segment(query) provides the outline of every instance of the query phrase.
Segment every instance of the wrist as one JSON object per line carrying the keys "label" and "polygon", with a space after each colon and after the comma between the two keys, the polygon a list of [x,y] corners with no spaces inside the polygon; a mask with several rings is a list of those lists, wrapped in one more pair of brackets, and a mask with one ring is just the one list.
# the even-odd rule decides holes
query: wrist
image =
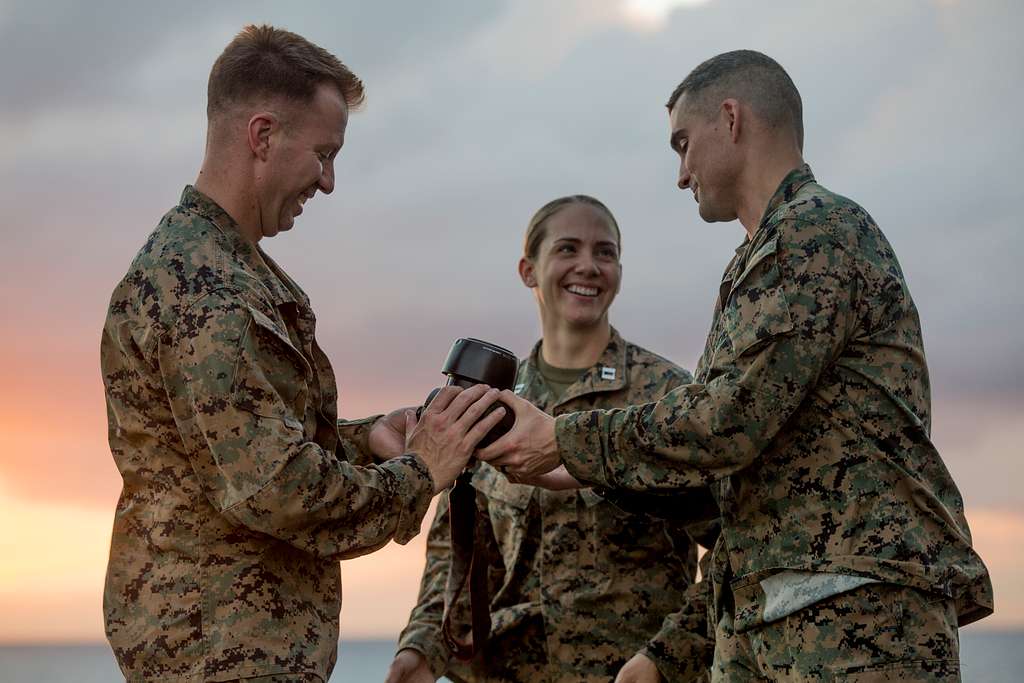
{"label": "wrist", "polygon": [[372,430],[384,416],[382,415],[374,415],[365,418],[354,420],[339,419],[337,423],[338,431],[341,438],[349,441],[359,451],[365,453],[372,453],[369,442],[369,437]]}
{"label": "wrist", "polygon": [[550,417],[546,420],[544,452],[547,461],[553,464],[553,469],[562,464],[559,449],[556,430],[556,418]]}

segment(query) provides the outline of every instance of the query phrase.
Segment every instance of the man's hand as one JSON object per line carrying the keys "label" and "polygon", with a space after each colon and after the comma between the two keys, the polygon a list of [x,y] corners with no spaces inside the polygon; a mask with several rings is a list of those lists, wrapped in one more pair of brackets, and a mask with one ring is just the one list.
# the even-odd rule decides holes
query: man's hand
{"label": "man's hand", "polygon": [[476,385],[466,390],[452,386],[442,388],[422,414],[421,419],[417,422],[413,411],[407,411],[406,417],[407,451],[416,452],[426,465],[433,479],[435,494],[450,486],[464,468],[479,442],[500,420],[506,409],[500,407],[481,419],[485,412],[498,398],[499,392],[484,385]]}
{"label": "man's hand", "polygon": [[494,443],[478,452],[477,457],[498,468],[513,482],[529,481],[554,470],[560,463],[555,436],[554,419],[529,402],[505,389],[500,396],[501,402],[513,409],[516,419],[513,429]]}
{"label": "man's hand", "polygon": [[415,407],[397,409],[378,419],[374,423],[368,436],[369,447],[372,454],[380,459],[385,460],[399,456],[406,452],[406,428],[407,420],[406,413],[410,410],[415,411]]}
{"label": "man's hand", "polygon": [[660,683],[663,679],[654,662],[642,653],[637,653],[622,667],[614,680],[614,683]]}
{"label": "man's hand", "polygon": [[387,673],[385,683],[435,683],[435,678],[429,667],[425,657],[418,651],[411,649],[403,649],[397,653]]}

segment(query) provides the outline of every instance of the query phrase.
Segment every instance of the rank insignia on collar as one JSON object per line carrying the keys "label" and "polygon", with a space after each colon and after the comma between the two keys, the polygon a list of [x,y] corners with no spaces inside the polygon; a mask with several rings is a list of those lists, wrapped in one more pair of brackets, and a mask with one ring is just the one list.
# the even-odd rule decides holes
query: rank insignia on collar
{"label": "rank insignia on collar", "polygon": [[616,376],[616,369],[613,367],[607,367],[605,366],[601,368],[601,380],[615,380]]}

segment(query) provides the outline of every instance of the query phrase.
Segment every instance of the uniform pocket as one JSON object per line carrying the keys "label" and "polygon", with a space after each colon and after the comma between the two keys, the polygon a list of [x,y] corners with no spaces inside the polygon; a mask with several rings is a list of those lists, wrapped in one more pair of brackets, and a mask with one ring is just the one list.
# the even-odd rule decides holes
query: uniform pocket
{"label": "uniform pocket", "polygon": [[486,495],[489,499],[498,501],[519,510],[526,510],[535,490],[532,486],[512,483],[492,466],[486,463],[480,463],[471,480],[473,487]]}
{"label": "uniform pocket", "polygon": [[[500,549],[503,563],[508,572],[518,565],[527,534],[531,533],[529,511],[530,505],[535,489],[531,486],[514,484],[488,463],[479,463],[471,481],[474,488],[486,498],[487,512],[493,535]],[[538,527],[533,533],[540,533]]]}
{"label": "uniform pocket", "polygon": [[775,337],[791,332],[794,328],[785,294],[779,285],[768,289],[748,288],[737,294],[735,301],[725,313],[725,331],[731,343],[733,356],[737,358],[753,350],[761,344]]}
{"label": "uniform pocket", "polygon": [[774,259],[778,249],[778,237],[773,237],[758,248],[754,252],[749,258],[747,263],[743,270],[732,284],[732,288],[734,291],[767,259]]}
{"label": "uniform pocket", "polygon": [[295,429],[302,429],[308,395],[307,380],[312,374],[311,366],[301,352],[293,346],[286,333],[282,332],[272,320],[257,310],[250,308],[251,318],[243,336],[234,370],[232,385],[232,402],[236,407],[262,417],[278,419]]}

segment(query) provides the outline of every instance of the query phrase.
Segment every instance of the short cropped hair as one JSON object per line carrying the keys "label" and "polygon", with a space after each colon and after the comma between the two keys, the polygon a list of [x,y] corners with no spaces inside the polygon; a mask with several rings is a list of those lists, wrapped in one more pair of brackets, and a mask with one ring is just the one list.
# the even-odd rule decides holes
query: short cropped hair
{"label": "short cropped hair", "polygon": [[247,25],[226,47],[212,67],[208,83],[207,115],[210,120],[235,105],[261,99],[281,98],[303,104],[311,102],[319,86],[325,82],[335,85],[350,109],[357,107],[364,101],[365,95],[362,81],[331,53],[294,33],[267,25]]}
{"label": "short cropped hair", "polygon": [[524,255],[530,259],[536,259],[540,246],[546,235],[546,222],[565,207],[575,204],[582,204],[593,207],[600,213],[604,214],[609,225],[615,233],[617,246],[621,255],[621,233],[616,220],[608,207],[600,201],[588,195],[578,194],[561,197],[553,200],[540,208],[533,216],[528,223],[524,244]]}
{"label": "short cropped hair", "polygon": [[696,103],[697,109],[709,117],[715,113],[711,110],[724,99],[734,97],[748,103],[759,117],[774,128],[790,127],[796,135],[799,147],[803,148],[802,100],[796,86],[783,68],[773,59],[759,52],[748,50],[736,50],[715,56],[700,64],[675,88],[666,105],[670,111],[684,93],[688,93],[690,100]]}

